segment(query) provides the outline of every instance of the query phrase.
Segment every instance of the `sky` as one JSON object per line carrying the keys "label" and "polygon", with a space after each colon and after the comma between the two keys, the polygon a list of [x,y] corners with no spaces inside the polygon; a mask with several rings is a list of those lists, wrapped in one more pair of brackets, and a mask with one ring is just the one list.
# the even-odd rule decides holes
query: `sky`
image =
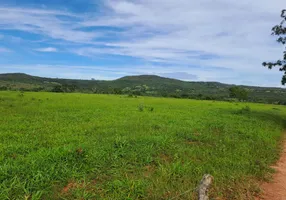
{"label": "sky", "polygon": [[282,73],[277,70],[269,70],[260,64],[264,61],[274,61],[282,57],[283,47],[275,41],[275,37],[271,35],[271,28],[281,21],[280,14],[282,9],[286,7],[285,0],[161,0],[0,0],[0,73],[10,73],[17,72],[46,77],[110,80],[130,75],[150,74],[190,81],[215,81],[234,84],[281,87]]}

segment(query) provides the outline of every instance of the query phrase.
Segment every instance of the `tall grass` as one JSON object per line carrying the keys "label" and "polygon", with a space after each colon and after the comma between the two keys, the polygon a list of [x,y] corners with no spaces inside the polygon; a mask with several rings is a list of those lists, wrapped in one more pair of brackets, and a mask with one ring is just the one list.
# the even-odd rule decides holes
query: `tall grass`
{"label": "tall grass", "polygon": [[[277,160],[280,151],[279,145],[284,127],[286,109],[281,106],[243,103],[239,104],[220,102],[185,100],[141,97],[135,98],[126,98],[122,96],[77,94],[28,93],[9,92],[0,92],[0,199],[170,199],[196,186],[205,173],[211,173],[215,179],[211,192],[212,198],[239,199],[249,199],[258,192],[257,181],[265,180],[271,171],[269,166]],[[175,199],[191,199],[195,197],[195,191],[180,196]]]}

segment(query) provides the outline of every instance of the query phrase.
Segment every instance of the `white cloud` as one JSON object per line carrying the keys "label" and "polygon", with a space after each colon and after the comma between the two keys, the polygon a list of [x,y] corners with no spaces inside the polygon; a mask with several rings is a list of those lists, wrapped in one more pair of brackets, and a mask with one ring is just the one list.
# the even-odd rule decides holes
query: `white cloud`
{"label": "white cloud", "polygon": [[79,16],[65,11],[50,10],[21,8],[5,7],[0,7],[0,23],[1,29],[12,30],[18,30],[38,34],[49,37],[55,39],[59,39],[71,42],[90,42],[99,35],[93,32],[86,32],[78,30],[78,25],[77,21],[83,18]]}
{"label": "white cloud", "polygon": [[56,48],[50,47],[46,47],[48,48],[43,48],[35,49],[35,51],[44,52],[58,52],[58,49]]}
{"label": "white cloud", "polygon": [[[30,9],[6,7],[0,8],[0,28],[25,31],[45,36],[56,40],[51,42],[65,42],[61,45],[70,45],[66,50],[78,55],[92,57],[99,55],[113,55],[128,56],[142,60],[141,69],[136,67],[121,66],[117,67],[127,73],[152,73],[156,74],[181,72],[198,76],[198,80],[209,81],[218,81],[239,83],[246,82],[246,78],[257,85],[265,83],[272,85],[280,83],[281,74],[276,71],[269,71],[261,66],[261,62],[279,59],[282,54],[283,48],[276,43],[274,38],[270,35],[272,26],[280,22],[279,14],[285,6],[285,0],[263,0],[259,1],[247,0],[202,0],[198,1],[184,0],[138,0],[134,1],[128,0],[106,0],[100,14],[87,13],[80,15],[65,11],[37,9]],[[270,83],[265,80],[266,75],[276,77]],[[45,48],[41,50],[52,51],[57,50]],[[101,27],[113,28],[108,31]],[[70,46],[75,43],[79,46]]]}
{"label": "white cloud", "polygon": [[[276,42],[274,38],[270,35],[272,26],[280,22],[279,16],[281,11],[285,6],[284,0],[276,0],[272,1],[264,0],[260,1],[244,0],[239,1],[233,0],[219,0],[215,1],[209,0],[196,1],[184,0],[172,1],[174,0],[140,0],[136,1],[110,0],[105,4],[112,11],[103,18],[85,21],[83,26],[98,26],[102,25],[119,27],[127,30],[121,36],[129,36],[118,42],[107,42],[105,43],[108,48],[102,49],[95,47],[82,48],[73,51],[79,55],[94,56],[98,54],[112,54],[130,56],[143,59],[148,62],[168,63],[173,65],[196,66],[201,66],[203,71],[205,67],[222,67],[234,70],[234,73],[248,73],[255,76],[255,72],[259,71],[263,73],[265,72],[261,65],[263,61],[279,59],[283,50]],[[277,83],[281,82],[278,77]],[[219,78],[221,74],[217,73]],[[178,71],[182,71],[179,67]]]}
{"label": "white cloud", "polygon": [[[104,49],[109,53],[132,56],[142,58],[150,61],[157,60],[166,61],[184,62],[189,63],[189,57],[194,57],[198,61],[202,59],[196,58],[198,53],[201,55],[207,54],[222,57],[232,57],[233,62],[240,62],[237,60],[247,58],[255,61],[259,66],[264,59],[274,59],[282,50],[273,43],[274,39],[270,37],[270,29],[274,24],[279,22],[279,14],[285,1],[279,0],[275,0],[275,3],[267,0],[260,1],[256,3],[250,0],[237,1],[231,0],[220,0],[216,1],[206,0],[194,2],[195,1],[183,0],[176,1],[170,0],[148,0],[132,2],[126,1],[110,0],[107,5],[114,11],[104,18],[99,20],[92,20],[84,22],[83,25],[90,26],[104,25],[120,27],[128,27],[127,32],[132,33],[134,27],[141,27],[141,33],[136,32],[127,40],[120,42],[110,42],[106,44],[111,49]],[[101,50],[95,48],[83,48],[80,55],[96,53]],[[154,32],[154,35],[146,38],[144,37],[146,32]]]}
{"label": "white cloud", "polygon": [[0,53],[8,53],[12,52],[12,50],[2,47],[0,47]]}

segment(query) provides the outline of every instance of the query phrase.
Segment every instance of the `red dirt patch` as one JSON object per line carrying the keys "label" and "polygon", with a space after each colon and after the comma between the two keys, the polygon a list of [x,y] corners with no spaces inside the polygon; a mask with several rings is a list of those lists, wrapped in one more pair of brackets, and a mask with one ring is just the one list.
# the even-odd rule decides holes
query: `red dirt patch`
{"label": "red dirt patch", "polygon": [[70,191],[70,190],[76,186],[76,183],[70,182],[72,183],[68,183],[68,185],[67,185],[62,189],[62,193],[66,193]]}
{"label": "red dirt patch", "polygon": [[155,166],[151,165],[148,165],[144,167],[145,170],[143,174],[144,174],[145,177],[149,177],[153,174],[155,170]]}
{"label": "red dirt patch", "polygon": [[71,190],[73,190],[79,188],[84,188],[85,187],[83,182],[81,183],[74,182],[70,182],[62,189],[62,193],[67,193]]}
{"label": "red dirt patch", "polygon": [[193,145],[199,145],[202,143],[200,141],[188,140],[187,139],[186,144]]}
{"label": "red dirt patch", "polygon": [[164,162],[166,163],[170,163],[172,161],[172,157],[169,155],[163,153],[159,155],[160,159]]}
{"label": "red dirt patch", "polygon": [[276,171],[276,172],[273,177],[273,180],[269,183],[263,183],[261,187],[263,191],[262,196],[255,199],[258,200],[286,200],[286,140],[284,143],[283,150],[282,154],[279,161],[278,161],[277,165],[273,167]]}

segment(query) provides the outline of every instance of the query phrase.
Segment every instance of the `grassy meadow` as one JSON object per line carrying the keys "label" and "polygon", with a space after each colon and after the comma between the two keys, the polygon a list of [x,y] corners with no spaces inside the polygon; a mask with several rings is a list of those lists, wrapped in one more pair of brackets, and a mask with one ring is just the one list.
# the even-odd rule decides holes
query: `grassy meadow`
{"label": "grassy meadow", "polygon": [[145,97],[131,98],[126,96],[79,94],[0,92],[0,199],[23,199],[30,200],[43,199],[47,200],[56,199],[131,199],[194,199],[196,195],[195,189],[204,174],[208,173],[215,177],[210,193],[211,199],[250,199],[259,192],[258,182],[266,180],[271,172],[269,166],[278,159],[286,115],[286,107],[280,106],[245,103],[236,103]]}

